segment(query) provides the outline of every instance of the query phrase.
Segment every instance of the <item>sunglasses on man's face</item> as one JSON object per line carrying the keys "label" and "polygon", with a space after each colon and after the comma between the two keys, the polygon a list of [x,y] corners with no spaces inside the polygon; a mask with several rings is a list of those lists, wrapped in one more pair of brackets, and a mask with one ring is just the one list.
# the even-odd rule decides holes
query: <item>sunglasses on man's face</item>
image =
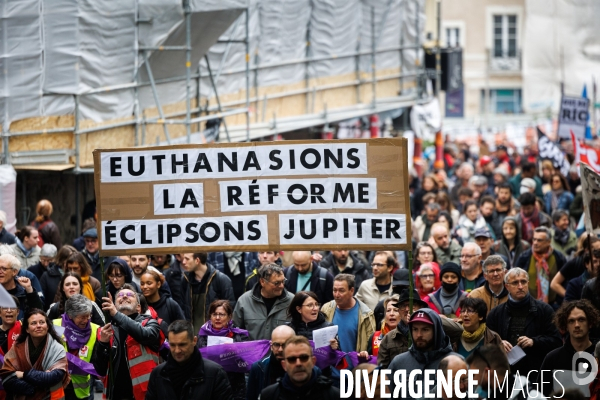
{"label": "sunglasses on man's face", "polygon": [[285,358],[288,363],[292,364],[296,364],[296,363],[299,358],[302,363],[306,363],[310,358],[310,355],[304,354],[303,355],[297,356],[293,356],[287,357]]}

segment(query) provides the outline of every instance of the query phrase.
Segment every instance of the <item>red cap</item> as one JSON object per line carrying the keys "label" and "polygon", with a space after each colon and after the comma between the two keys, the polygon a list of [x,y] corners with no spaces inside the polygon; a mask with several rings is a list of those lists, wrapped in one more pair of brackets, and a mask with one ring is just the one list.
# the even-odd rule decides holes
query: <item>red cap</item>
{"label": "red cap", "polygon": [[417,311],[412,314],[412,315],[409,321],[409,323],[417,322],[421,322],[426,323],[432,325],[434,325],[432,320],[431,319],[427,314],[427,313],[421,311]]}
{"label": "red cap", "polygon": [[492,158],[488,156],[482,156],[480,159],[480,166],[482,167],[486,165],[491,162],[492,162]]}

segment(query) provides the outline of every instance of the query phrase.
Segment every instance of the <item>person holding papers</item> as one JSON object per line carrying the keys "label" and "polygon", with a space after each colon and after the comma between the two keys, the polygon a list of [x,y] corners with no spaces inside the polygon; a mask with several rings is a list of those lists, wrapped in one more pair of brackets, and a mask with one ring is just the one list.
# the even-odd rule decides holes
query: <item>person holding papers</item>
{"label": "person holding papers", "polygon": [[[295,331],[296,335],[303,336],[310,340],[313,340],[313,331],[332,326],[334,324],[326,320],[326,316],[320,311],[320,306],[317,295],[313,292],[309,291],[301,291],[296,294],[292,300],[288,309],[288,315],[291,320],[288,324]],[[330,344],[335,351],[339,346],[336,339],[331,339]]]}
{"label": "person holding papers", "polygon": [[[544,358],[548,353],[561,345],[562,341],[559,333],[553,322],[554,312],[551,306],[534,298],[529,292],[529,274],[521,268],[514,267],[506,273],[504,281],[509,293],[508,301],[493,308],[486,318],[487,327],[498,333],[502,339],[505,350],[508,354],[516,346],[520,346],[527,355],[511,366],[511,370],[525,376],[531,371],[539,371]],[[534,380],[538,378],[533,373],[529,376]]]}
{"label": "person holding papers", "polygon": [[[233,342],[240,342],[249,341],[248,331],[238,328],[232,322],[233,310],[228,300],[214,300],[209,307],[209,312],[210,320],[205,323],[200,329],[198,336],[198,348],[207,347],[212,341],[209,337],[229,338]],[[228,372],[227,374],[232,390],[234,400],[242,400],[246,398],[246,383],[244,373],[238,373]],[[219,339],[214,341],[219,344]],[[228,340],[220,342],[230,342]]]}

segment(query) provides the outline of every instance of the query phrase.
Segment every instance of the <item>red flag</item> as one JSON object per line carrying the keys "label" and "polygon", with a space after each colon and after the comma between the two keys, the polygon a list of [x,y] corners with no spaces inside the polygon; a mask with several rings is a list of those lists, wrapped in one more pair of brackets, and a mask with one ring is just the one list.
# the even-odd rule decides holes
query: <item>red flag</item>
{"label": "red flag", "polygon": [[577,166],[581,162],[588,164],[595,172],[600,173],[600,151],[592,147],[580,142],[574,135],[573,131],[570,131],[571,136],[573,143],[574,153],[575,159],[574,161]]}

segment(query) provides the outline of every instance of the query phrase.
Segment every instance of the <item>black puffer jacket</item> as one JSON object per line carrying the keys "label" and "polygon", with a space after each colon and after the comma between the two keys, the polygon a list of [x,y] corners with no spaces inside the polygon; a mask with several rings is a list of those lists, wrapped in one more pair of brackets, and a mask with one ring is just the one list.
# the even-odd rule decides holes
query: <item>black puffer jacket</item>
{"label": "black puffer jacket", "polygon": [[45,306],[46,311],[54,302],[55,298],[62,275],[57,265],[53,263],[51,263],[41,277],[40,282],[44,296]]}
{"label": "black puffer jacket", "polygon": [[[372,273],[369,266],[368,266],[357,257],[350,252],[348,256],[352,259],[353,265],[351,269],[346,268],[343,273],[348,273],[355,276],[355,292],[357,292],[361,284],[364,280],[372,278]],[[320,263],[320,266],[327,269],[334,277],[341,273],[334,259],[333,253],[331,253],[323,258]]]}
{"label": "black puffer jacket", "polygon": [[157,303],[152,303],[148,302],[148,305],[154,309],[159,317],[169,325],[176,320],[181,320],[185,319],[183,312],[180,307],[172,298],[162,295]]}
{"label": "black puffer jacket", "polygon": [[313,331],[319,329],[334,325],[331,322],[327,321],[325,315],[320,311],[317,318],[314,322],[305,323],[302,321],[295,321],[293,320],[287,324],[295,331],[296,335],[305,337],[310,340],[314,339],[313,338]]}
{"label": "black puffer jacket", "polygon": [[[184,385],[179,399],[228,400],[233,400],[232,392],[227,375],[223,368],[214,362],[202,358],[200,363],[196,365],[195,369],[190,378]],[[169,363],[163,363],[154,368],[151,373],[145,400],[174,400],[178,398],[166,371],[165,367]]]}

